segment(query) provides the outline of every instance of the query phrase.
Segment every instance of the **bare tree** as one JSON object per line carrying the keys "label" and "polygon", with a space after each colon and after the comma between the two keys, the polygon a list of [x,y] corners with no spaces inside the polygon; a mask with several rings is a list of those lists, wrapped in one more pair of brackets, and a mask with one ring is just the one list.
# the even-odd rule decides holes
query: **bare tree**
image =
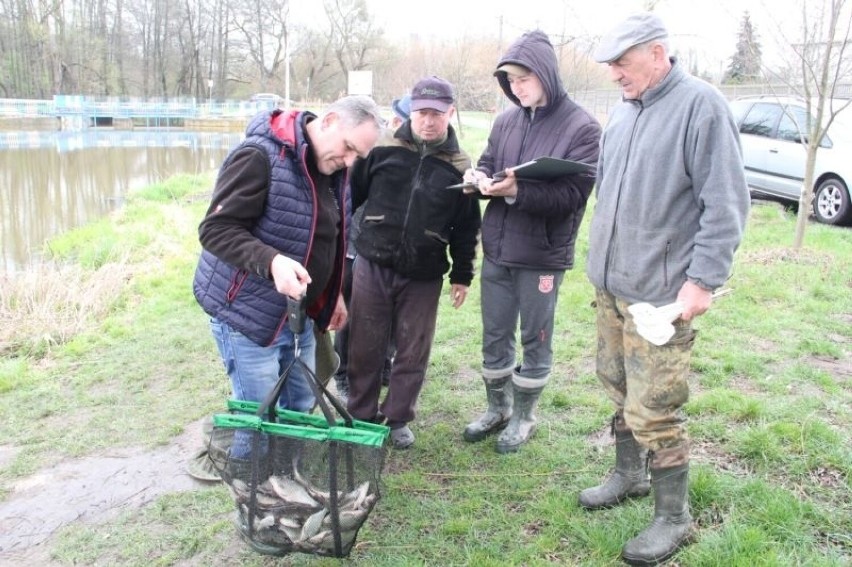
{"label": "bare tree", "polygon": [[366,68],[368,52],[377,46],[382,29],[376,27],[374,21],[367,8],[364,0],[325,0],[324,5],[329,25],[326,34],[326,38],[333,52],[341,71],[345,74],[352,70],[361,70]]}
{"label": "bare tree", "polygon": [[303,93],[303,98],[335,98],[346,90],[349,71],[381,68],[391,56],[382,40],[382,30],[375,25],[374,19],[363,0],[324,0],[323,5],[325,20],[315,28],[295,28],[293,40],[293,67],[297,92]]}
{"label": "bare tree", "polygon": [[232,16],[233,25],[240,32],[249,56],[256,65],[261,90],[272,90],[271,84],[286,61],[289,32],[288,26],[289,16],[289,0],[252,0],[236,4]]}
{"label": "bare tree", "polygon": [[810,0],[801,4],[800,41],[787,41],[791,48],[798,73],[781,79],[787,79],[788,85],[804,99],[807,112],[807,124],[798,124],[802,143],[806,150],[806,164],[803,185],[800,197],[793,248],[802,247],[814,196],[814,174],[817,152],[828,129],[840,111],[852,104],[852,99],[841,100],[836,97],[839,82],[849,78],[852,65],[847,55],[852,27],[852,5],[846,0]]}

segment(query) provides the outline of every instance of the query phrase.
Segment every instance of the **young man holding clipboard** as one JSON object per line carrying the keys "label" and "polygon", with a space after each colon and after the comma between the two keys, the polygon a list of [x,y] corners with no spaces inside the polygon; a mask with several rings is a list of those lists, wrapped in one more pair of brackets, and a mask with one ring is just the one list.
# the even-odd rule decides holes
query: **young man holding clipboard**
{"label": "young man holding clipboard", "polygon": [[[497,118],[476,168],[467,171],[464,180],[489,201],[482,222],[483,264],[481,278],[481,301],[483,324],[483,375],[488,403],[486,412],[464,428],[464,439],[472,443],[502,429],[495,446],[500,453],[516,452],[533,434],[536,421],[533,413],[539,397],[549,379],[552,365],[552,335],[558,290],[566,270],[573,266],[575,240],[595,178],[591,170],[529,180],[513,167],[547,156],[592,165],[597,164],[601,126],[589,113],[569,99],[560,78],[555,50],[546,35],[539,30],[524,34],[506,51],[494,74],[507,97],[515,105]],[[522,362],[517,362],[515,330],[520,319]]]}

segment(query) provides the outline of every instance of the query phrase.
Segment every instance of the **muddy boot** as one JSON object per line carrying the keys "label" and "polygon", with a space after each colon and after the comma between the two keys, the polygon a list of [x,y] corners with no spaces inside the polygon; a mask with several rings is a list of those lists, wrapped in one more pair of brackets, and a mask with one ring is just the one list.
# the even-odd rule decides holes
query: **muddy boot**
{"label": "muddy boot", "polygon": [[519,377],[521,381],[531,382],[531,380],[520,377],[516,374],[513,378],[512,384],[513,394],[513,413],[506,427],[498,437],[496,448],[497,452],[503,454],[516,451],[529,440],[535,430],[537,420],[533,413],[543,388],[546,379],[532,381],[543,385],[536,388],[527,388],[519,386],[516,381]]}
{"label": "muddy boot", "polygon": [[334,378],[337,392],[337,397],[341,402],[344,406],[348,403],[349,389],[348,377],[344,374],[335,374]]}
{"label": "muddy boot", "polygon": [[647,450],[641,447],[624,421],[622,412],[618,411],[612,418],[612,433],[616,439],[616,462],[614,471],[608,479],[601,485],[583,490],[579,496],[579,502],[582,507],[591,510],[611,507],[617,505],[627,498],[645,496],[650,492],[650,484],[647,474]]}
{"label": "muddy boot", "polygon": [[[622,559],[632,565],[656,565],[668,559],[681,547],[690,542],[692,535],[692,520],[688,507],[688,446],[683,446],[662,450],[652,454],[651,465],[651,480],[654,492],[655,512],[651,525],[634,538],[627,542],[622,551]],[[674,460],[682,461],[672,466],[660,466],[660,461],[673,460],[659,457],[665,452],[669,452],[669,456],[681,457]]]}
{"label": "muddy boot", "polygon": [[504,370],[496,371],[483,368],[483,379],[485,386],[488,406],[486,412],[475,420],[467,425],[463,433],[464,440],[470,442],[477,442],[482,440],[490,434],[498,431],[506,426],[512,414],[512,388],[510,382],[511,374],[506,375]]}

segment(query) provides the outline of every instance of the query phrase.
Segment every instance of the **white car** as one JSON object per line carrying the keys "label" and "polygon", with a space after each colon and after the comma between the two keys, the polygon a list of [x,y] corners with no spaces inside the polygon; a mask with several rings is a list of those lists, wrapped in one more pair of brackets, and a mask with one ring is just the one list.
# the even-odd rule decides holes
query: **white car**
{"label": "white car", "polygon": [[284,105],[284,98],[274,93],[256,93],[250,97],[249,101],[269,109],[272,109],[280,107]]}
{"label": "white car", "polygon": [[[786,97],[763,96],[741,98],[730,103],[740,134],[747,180],[753,194],[769,196],[780,200],[798,203],[804,178],[806,159],[806,147],[801,142],[801,131],[806,130],[807,112],[804,100]],[[836,225],[852,225],[852,205],[849,188],[852,181],[852,107],[847,100],[833,100],[834,109],[848,107],[837,114],[818,150],[814,174],[814,189],[813,212],[819,222]]]}

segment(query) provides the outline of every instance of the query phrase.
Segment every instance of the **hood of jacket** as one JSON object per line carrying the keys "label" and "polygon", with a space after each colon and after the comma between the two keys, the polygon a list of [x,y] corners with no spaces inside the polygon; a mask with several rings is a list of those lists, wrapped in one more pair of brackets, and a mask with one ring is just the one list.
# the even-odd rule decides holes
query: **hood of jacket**
{"label": "hood of jacket", "polygon": [[[547,35],[542,30],[535,30],[524,34],[511,45],[497,64],[498,68],[503,65],[509,63],[523,66],[531,70],[540,80],[547,97],[547,103],[541,110],[550,108],[567,95],[559,73],[558,63],[554,49]],[[495,71],[498,82],[508,99],[516,105],[521,106],[519,99],[512,93],[506,72],[500,71]]]}

